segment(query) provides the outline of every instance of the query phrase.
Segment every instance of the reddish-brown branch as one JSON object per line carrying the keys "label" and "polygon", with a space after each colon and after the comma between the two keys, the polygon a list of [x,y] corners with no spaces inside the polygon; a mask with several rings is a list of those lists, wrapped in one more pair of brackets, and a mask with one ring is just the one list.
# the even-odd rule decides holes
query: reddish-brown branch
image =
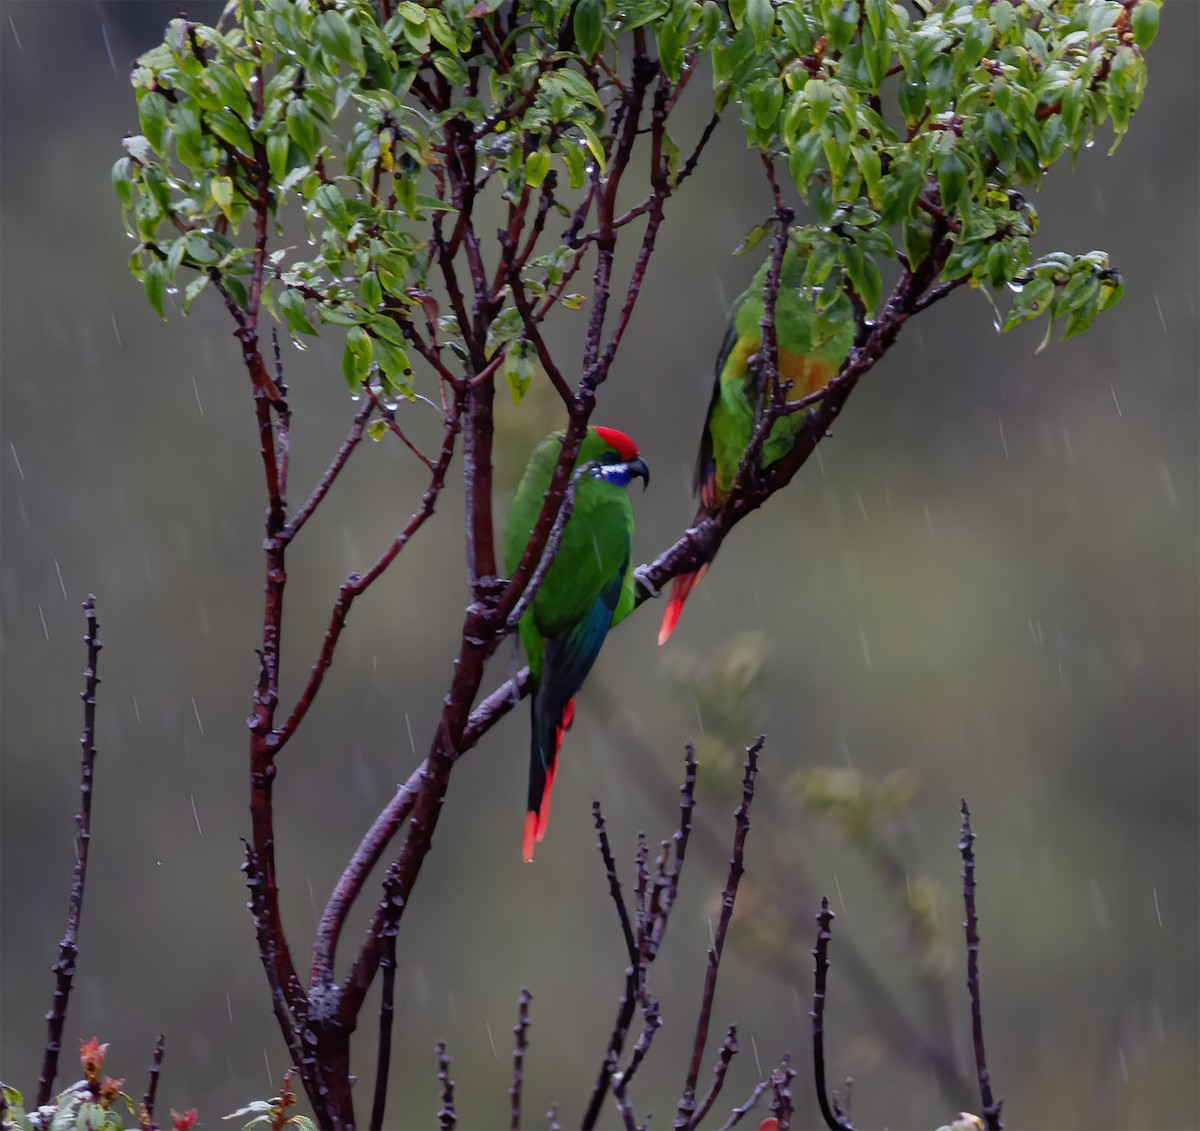
{"label": "reddish-brown branch", "polygon": [[51,1008],[47,1014],[47,1033],[37,1095],[37,1107],[49,1105],[58,1068],[58,1059],[78,953],[78,934],[86,885],[91,833],[90,825],[96,752],[95,739],[96,690],[98,685],[98,655],[102,648],[93,594],[89,594],[83,604],[86,623],[85,641],[87,658],[84,676],[85,686],[80,696],[84,704],[84,727],[81,736],[80,809],[76,816],[75,859],[73,867],[66,928],[59,945],[59,956],[52,969],[56,982]]}
{"label": "reddish-brown branch", "polygon": [[438,1042],[435,1049],[438,1060],[438,1079],[441,1086],[441,1107],[438,1112],[439,1127],[441,1131],[455,1131],[457,1123],[454,1094],[454,1083],[449,1074],[450,1062],[444,1042]]}
{"label": "reddish-brown branch", "polygon": [[731,1024],[719,1050],[717,1062],[714,1068],[713,1081],[704,1097],[697,1106],[693,1119],[693,1124],[699,1124],[705,1117],[722,1090],[730,1063],[740,1049],[737,1039],[737,1024]]}
{"label": "reddish-brown branch", "polygon": [[[390,920],[385,927],[385,944],[381,963],[382,975],[381,998],[375,1086],[373,1098],[370,1124],[370,1128],[382,1128],[387,1096],[394,1011],[394,997],[396,958],[396,925]],[[394,878],[390,873],[384,885],[384,900],[390,903],[395,899]]]}
{"label": "reddish-brown branch", "polygon": [[156,1042],[152,1060],[150,1067],[147,1088],[143,1096],[139,1113],[139,1122],[140,1126],[156,1131],[157,1126],[154,1116],[158,1083],[161,1071],[165,1050],[165,1040],[164,1035],[160,1034]]}
{"label": "reddish-brown branch", "polygon": [[812,953],[815,961],[814,978],[813,1008],[811,1012],[814,1073],[814,1085],[822,1116],[830,1131],[853,1131],[853,1127],[845,1113],[839,1107],[835,1096],[831,1105],[826,1086],[826,1073],[824,1049],[824,1012],[826,1000],[826,981],[829,964],[828,959],[828,947],[831,939],[830,926],[835,916],[829,907],[828,898],[822,897],[821,910],[817,917],[819,928],[816,946]]}
{"label": "reddish-brown branch", "polygon": [[721,910],[712,945],[708,953],[708,962],[691,1061],[673,1126],[678,1130],[695,1127],[696,1109],[695,1093],[704,1055],[720,963],[729,923],[731,919],[740,879],[744,871],[744,848],[749,829],[749,811],[753,800],[758,766],[758,756],[765,740],[760,737],[747,748],[744,769],[742,800],[735,814],[735,834],[727,882],[722,895]]}
{"label": "reddish-brown branch", "polygon": [[967,946],[967,980],[971,1003],[973,1045],[984,1119],[989,1131],[1001,1131],[1003,1124],[1001,1120],[1002,1099],[997,1101],[993,1096],[986,1061],[980,991],[978,955],[980,943],[975,898],[975,860],[973,850],[974,834],[971,827],[969,810],[965,798],[961,804],[962,821],[959,848],[963,862],[963,893],[966,916],[964,927]]}
{"label": "reddish-brown branch", "polygon": [[459,418],[456,414],[446,421],[442,448],[420,505],[387,549],[365,574],[352,573],[342,584],[333,608],[320,653],[312,668],[306,685],[286,722],[268,735],[268,745],[273,755],[277,754],[292,736],[310,707],[332,662],[337,644],[354,600],[369,588],[389,566],[434,512],[454,450],[455,440],[459,430]]}
{"label": "reddish-brown branch", "polygon": [[304,503],[277,535],[277,541],[285,545],[292,541],[325,497],[356,447],[362,439],[367,421],[375,407],[374,399],[368,399],[355,414],[350,430],[335,456]]}
{"label": "reddish-brown branch", "polygon": [[513,1027],[514,1040],[512,1084],[509,1091],[510,1101],[510,1123],[511,1131],[520,1131],[521,1121],[521,1106],[524,1060],[528,1045],[530,991],[522,989],[518,1001],[518,1023]]}

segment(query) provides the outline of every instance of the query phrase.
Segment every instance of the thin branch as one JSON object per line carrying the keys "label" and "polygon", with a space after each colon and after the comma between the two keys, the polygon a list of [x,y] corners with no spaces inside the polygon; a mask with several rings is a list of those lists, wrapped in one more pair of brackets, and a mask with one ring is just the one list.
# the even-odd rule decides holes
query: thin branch
{"label": "thin branch", "polygon": [[389,566],[434,512],[453,453],[459,428],[459,418],[457,413],[446,422],[442,447],[437,463],[432,468],[430,479],[420,505],[387,549],[365,574],[351,573],[342,584],[333,608],[320,653],[310,672],[309,678],[288,719],[268,736],[268,747],[275,756],[292,736],[311,706],[332,663],[337,645],[354,600],[369,588]]}
{"label": "thin branch", "polygon": [[435,1049],[438,1060],[438,1070],[437,1077],[441,1086],[441,1106],[438,1113],[440,1131],[455,1131],[457,1123],[454,1094],[454,1082],[449,1075],[450,1062],[445,1042],[438,1042]]}
{"label": "thin branch", "polygon": [[679,788],[680,798],[680,824],[673,837],[674,853],[674,864],[668,882],[658,897],[657,913],[648,933],[647,957],[651,960],[655,958],[660,947],[670,913],[676,901],[683,866],[690,837],[695,806],[695,792],[697,776],[697,767],[692,742],[685,743],[685,781]]}
{"label": "thin branch", "polygon": [[[680,788],[680,827],[674,835],[675,853],[674,869],[662,887],[657,887],[648,912],[639,910],[636,938],[622,894],[599,803],[593,802],[600,851],[609,881],[610,891],[617,906],[630,963],[625,972],[625,983],[613,1028],[585,1113],[580,1122],[583,1131],[594,1128],[615,1072],[619,1071],[619,1060],[638,1001],[642,1000],[645,1009],[650,1007],[645,986],[648,966],[658,952],[675,899],[692,824],[696,778],[696,764],[692,747],[689,742],[685,748],[685,782]],[[644,883],[645,858],[640,859],[639,880]]]}
{"label": "thin branch", "polygon": [[714,1068],[713,1081],[708,1091],[698,1105],[693,1118],[693,1123],[698,1124],[703,1120],[722,1090],[729,1066],[733,1058],[740,1050],[737,1038],[737,1024],[731,1024],[719,1050],[717,1062]]}
{"label": "thin branch", "polygon": [[914,313],[923,311],[949,295],[956,289],[968,281],[969,276],[963,275],[933,288],[912,304]]}
{"label": "thin branch", "polygon": [[749,814],[754,795],[758,766],[758,756],[766,739],[760,735],[746,750],[744,769],[742,800],[735,814],[735,832],[728,876],[722,896],[721,912],[712,945],[708,953],[708,963],[691,1062],[673,1126],[678,1129],[695,1127],[695,1092],[706,1045],[718,973],[728,926],[731,919],[740,879],[744,871],[744,848],[750,825]]}
{"label": "thin branch", "polygon": [[292,541],[325,497],[356,447],[362,439],[367,421],[375,407],[374,399],[367,399],[355,414],[351,427],[336,454],[305,502],[277,535],[277,540],[286,545]]}
{"label": "thin branch", "polygon": [[812,951],[815,961],[813,1007],[811,1012],[814,1065],[814,1085],[822,1117],[830,1131],[853,1131],[853,1126],[846,1115],[840,1108],[835,1095],[831,1106],[826,1087],[826,1073],[824,1051],[824,1012],[826,1000],[826,980],[828,968],[828,948],[831,937],[830,927],[835,916],[829,907],[828,898],[822,897],[821,910],[817,916],[819,927],[816,948]]}
{"label": "thin branch", "polygon": [[513,1079],[509,1092],[511,1104],[511,1131],[520,1131],[524,1057],[528,1046],[527,1036],[530,1023],[528,1009],[531,999],[528,989],[522,989],[518,999],[518,1023],[514,1026]]}
{"label": "thin branch", "polygon": [[611,1073],[613,1096],[626,1128],[630,1131],[636,1131],[637,1125],[628,1096],[629,1084],[641,1065],[662,1022],[659,1003],[654,1001],[645,1003],[643,1008],[644,1022],[643,1029],[636,1043],[628,1066],[623,1072],[615,1071]]}
{"label": "thin branch", "polygon": [[515,246],[506,233],[500,232],[503,249],[502,261],[509,263],[507,279],[517,309],[524,325],[526,339],[533,344],[542,367],[569,411],[574,401],[574,396],[543,338],[538,325],[540,319],[531,306],[515,258]]}
{"label": "thin branch", "polygon": [[[370,1128],[382,1128],[386,1105],[394,1013],[394,990],[395,984],[397,927],[394,919],[390,919],[385,928],[385,942],[380,964],[382,978],[376,1074]],[[390,873],[384,885],[384,897],[390,904],[399,898],[394,875]]]}
{"label": "thin branch", "polygon": [[984,1118],[989,1131],[1001,1131],[1003,1124],[1000,1117],[1003,1099],[994,1100],[986,1062],[980,993],[978,954],[980,941],[978,931],[975,896],[975,861],[973,849],[974,834],[971,828],[969,811],[965,798],[961,805],[962,824],[959,846],[963,862],[963,892],[966,916],[964,924],[967,945],[968,985],[971,1001],[973,1043]]}
{"label": "thin branch", "polygon": [[720,114],[715,112],[705,127],[696,146],[675,179],[674,185],[676,189],[694,172],[703,151],[706,147],[720,121]]}
{"label": "thin branch", "polygon": [[593,799],[592,808],[594,822],[598,837],[598,846],[604,865],[610,893],[617,910],[631,966],[636,966],[638,959],[638,947],[635,941],[627,909],[624,901],[613,855],[611,850],[600,801]]}
{"label": "thin branch", "polygon": [[278,918],[272,919],[268,908],[265,876],[254,846],[244,841],[244,857],[242,868],[249,893],[249,904],[255,928],[260,957],[267,975],[273,1009],[294,1062],[300,1064],[306,1062],[295,1023],[289,1009],[288,998],[303,994],[294,975],[287,985],[276,976],[281,963],[276,951],[275,935],[271,926],[278,924]]}
{"label": "thin branch", "polygon": [[761,1081],[756,1085],[748,1099],[741,1105],[732,1109],[729,1119],[721,1126],[720,1131],[729,1131],[737,1125],[745,1115],[756,1106],[760,1098],[770,1085],[770,1079]]}
{"label": "thin branch", "polygon": [[791,1081],[795,1076],[795,1070],[791,1068],[789,1060],[785,1055],[781,1064],[772,1071],[770,1078],[773,1095],[772,1110],[776,1119],[777,1131],[789,1131],[793,1109],[792,1094],[790,1088]]}
{"label": "thin branch", "polygon": [[63,1030],[75,972],[75,962],[78,955],[78,934],[86,883],[90,840],[90,825],[95,757],[95,721],[98,657],[103,645],[99,638],[94,596],[89,594],[83,604],[86,623],[85,642],[88,656],[84,673],[85,686],[80,696],[84,704],[84,727],[81,737],[80,810],[76,815],[75,860],[73,867],[66,928],[60,943],[59,957],[51,969],[56,978],[51,1010],[46,1014],[47,1034],[37,1096],[37,1106],[42,1107],[50,1102],[57,1073]]}
{"label": "thin branch", "polygon": [[149,1072],[148,1084],[142,1100],[139,1112],[139,1125],[143,1128],[147,1128],[153,1131],[157,1128],[154,1113],[158,1083],[165,1051],[165,1040],[164,1035],[160,1034],[157,1039]]}

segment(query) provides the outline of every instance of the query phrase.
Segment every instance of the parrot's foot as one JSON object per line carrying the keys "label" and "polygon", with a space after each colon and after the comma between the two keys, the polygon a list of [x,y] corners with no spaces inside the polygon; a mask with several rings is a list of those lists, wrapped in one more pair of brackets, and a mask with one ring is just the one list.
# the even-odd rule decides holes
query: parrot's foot
{"label": "parrot's foot", "polygon": [[644,566],[639,566],[634,571],[634,577],[635,581],[641,589],[648,597],[656,599],[662,595],[662,590],[651,583],[648,579],[648,567]]}

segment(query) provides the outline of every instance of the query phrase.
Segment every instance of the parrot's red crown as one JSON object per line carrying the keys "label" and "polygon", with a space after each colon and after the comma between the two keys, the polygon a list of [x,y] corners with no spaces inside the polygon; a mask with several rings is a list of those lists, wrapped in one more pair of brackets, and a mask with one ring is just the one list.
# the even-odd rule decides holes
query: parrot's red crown
{"label": "parrot's red crown", "polygon": [[638,456],[638,449],[635,443],[625,434],[619,430],[595,425],[594,430],[610,447],[614,449],[621,460],[627,462]]}

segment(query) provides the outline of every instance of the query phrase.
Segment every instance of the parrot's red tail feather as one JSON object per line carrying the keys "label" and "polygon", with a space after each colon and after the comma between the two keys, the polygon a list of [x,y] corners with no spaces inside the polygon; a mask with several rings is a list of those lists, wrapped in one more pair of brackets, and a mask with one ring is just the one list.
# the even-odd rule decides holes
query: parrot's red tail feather
{"label": "parrot's red tail feather", "polygon": [[555,751],[545,770],[545,779],[537,809],[530,808],[526,814],[522,843],[522,855],[525,862],[532,862],[534,855],[534,845],[543,839],[548,825],[550,798],[557,771],[558,755],[566,730],[570,728],[574,717],[574,699],[572,698],[565,707],[555,732]]}
{"label": "parrot's red tail feather", "polygon": [[522,857],[525,862],[533,862],[535,840],[540,839],[537,828],[538,814],[530,809],[526,814],[523,833],[522,846]]}
{"label": "parrot's red tail feather", "polygon": [[536,823],[536,841],[540,842],[544,838],[548,823],[551,793],[557,769],[557,764],[548,770],[545,790],[542,797]]}
{"label": "parrot's red tail feather", "polygon": [[679,575],[673,581],[672,589],[660,628],[658,639],[659,646],[664,644],[675,628],[683,610],[684,605],[691,591],[704,575],[709,567],[705,564],[693,572]]}

